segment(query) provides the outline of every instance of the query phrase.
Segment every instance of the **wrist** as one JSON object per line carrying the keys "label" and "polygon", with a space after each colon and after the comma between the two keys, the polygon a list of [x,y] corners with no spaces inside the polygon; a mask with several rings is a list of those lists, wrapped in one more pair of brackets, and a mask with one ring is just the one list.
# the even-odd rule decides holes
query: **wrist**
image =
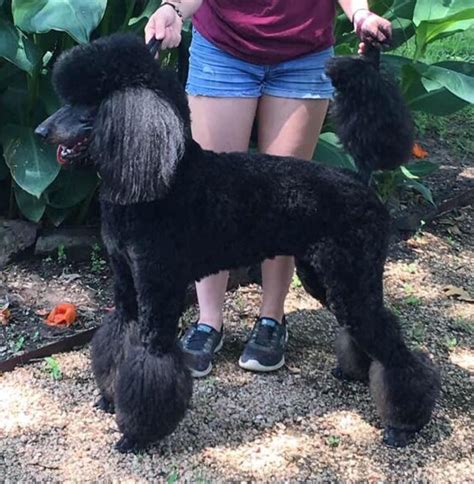
{"label": "wrist", "polygon": [[368,17],[371,13],[369,9],[367,8],[359,8],[355,10],[354,10],[352,14],[351,21],[354,26],[358,21],[359,23],[361,19],[364,19]]}
{"label": "wrist", "polygon": [[171,2],[165,1],[167,2],[163,2],[158,8],[163,8],[167,7],[170,9],[174,10],[175,13],[183,22],[184,18],[183,13],[182,13],[179,5],[173,2]]}

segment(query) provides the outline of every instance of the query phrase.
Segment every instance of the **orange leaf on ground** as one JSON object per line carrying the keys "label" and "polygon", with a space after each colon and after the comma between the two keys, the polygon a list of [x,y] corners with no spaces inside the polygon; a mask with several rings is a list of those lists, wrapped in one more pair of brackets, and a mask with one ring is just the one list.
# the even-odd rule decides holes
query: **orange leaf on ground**
{"label": "orange leaf on ground", "polygon": [[420,144],[416,143],[413,145],[412,152],[413,156],[417,158],[422,159],[426,158],[428,155],[428,153]]}
{"label": "orange leaf on ground", "polygon": [[74,304],[67,303],[63,303],[56,306],[50,313],[45,321],[47,325],[56,326],[63,326],[68,327],[76,320],[77,316],[77,310]]}
{"label": "orange leaf on ground", "polygon": [[7,305],[1,308],[0,309],[0,324],[2,325],[6,325],[9,323],[11,316],[11,312]]}

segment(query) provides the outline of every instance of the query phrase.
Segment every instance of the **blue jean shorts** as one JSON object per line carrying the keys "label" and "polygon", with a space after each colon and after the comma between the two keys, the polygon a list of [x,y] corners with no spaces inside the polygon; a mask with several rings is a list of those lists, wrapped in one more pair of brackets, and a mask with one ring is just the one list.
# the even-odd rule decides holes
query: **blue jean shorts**
{"label": "blue jean shorts", "polygon": [[333,49],[330,48],[276,64],[266,65],[255,64],[247,62],[227,53],[206,39],[194,29],[190,51],[189,70],[186,91],[189,95],[195,96],[256,98],[266,95],[288,98],[303,99],[332,99],[333,89],[330,80],[324,71],[326,60],[333,56]]}

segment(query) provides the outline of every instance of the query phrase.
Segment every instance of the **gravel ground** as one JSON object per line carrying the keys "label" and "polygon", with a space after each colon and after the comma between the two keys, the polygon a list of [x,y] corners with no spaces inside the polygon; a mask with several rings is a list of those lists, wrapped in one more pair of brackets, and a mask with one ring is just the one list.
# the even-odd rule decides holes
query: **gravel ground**
{"label": "gravel ground", "polygon": [[[43,360],[0,376],[0,479],[9,482],[109,481],[114,482],[186,481],[315,480],[323,481],[474,482],[473,440],[474,305],[466,299],[474,295],[474,207],[466,207],[437,219],[431,226],[407,240],[393,243],[385,277],[387,302],[399,316],[409,345],[427,350],[441,368],[443,391],[431,423],[423,429],[414,443],[405,449],[390,449],[381,443],[382,430],[365,384],[338,382],[329,373],[335,362],[333,342],[338,327],[333,317],[294,283],[287,301],[290,336],[286,367],[274,374],[258,375],[239,370],[237,360],[258,309],[261,294],[258,286],[248,286],[229,294],[226,303],[226,341],[210,377],[196,382],[192,407],[175,433],[139,455],[121,455],[112,448],[120,436],[113,417],[92,408],[98,394],[90,369],[89,348],[55,356],[62,378],[54,380],[52,369]],[[68,298],[79,305],[79,325],[87,327],[99,318],[109,304],[108,275],[90,279],[80,271],[81,278],[68,281],[63,269],[52,266],[50,276],[34,262],[29,269],[28,264],[10,266],[0,280],[9,291],[19,294],[16,317],[17,323],[37,317],[36,310]],[[443,167],[427,181],[439,201],[473,185],[474,170],[469,159],[454,159],[437,143],[429,147],[432,155]],[[183,323],[195,320],[196,308],[191,308],[183,317]],[[402,210],[413,208],[413,198]]]}
{"label": "gravel ground", "polygon": [[[337,327],[332,316],[294,284],[287,302],[290,338],[286,367],[275,374],[257,375],[238,369],[237,361],[247,332],[250,328],[260,300],[260,288],[248,286],[228,295],[226,303],[227,338],[211,377],[196,382],[191,410],[174,434],[145,452],[135,455],[122,455],[112,449],[119,436],[114,418],[92,408],[98,393],[90,371],[89,348],[55,356],[63,377],[55,381],[42,360],[0,377],[0,477],[11,482],[55,482],[95,480],[145,482],[161,479],[165,481],[254,480],[395,481],[472,482],[474,474],[472,459],[472,377],[474,369],[473,333],[474,305],[445,294],[446,285],[462,288],[473,295],[472,262],[474,258],[472,207],[467,207],[438,222],[431,232],[427,231],[393,245],[386,271],[387,301],[400,316],[409,344],[427,349],[442,369],[443,392],[432,421],[412,445],[404,449],[391,449],[381,444],[382,431],[366,386],[358,383],[342,383],[329,376],[335,361],[332,347]],[[192,307],[182,318],[192,322],[196,309]]]}

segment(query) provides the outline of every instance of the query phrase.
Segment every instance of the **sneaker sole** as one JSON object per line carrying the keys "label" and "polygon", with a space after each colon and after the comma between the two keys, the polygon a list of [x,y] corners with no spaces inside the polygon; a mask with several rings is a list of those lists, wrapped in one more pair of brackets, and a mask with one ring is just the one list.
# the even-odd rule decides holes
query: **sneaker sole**
{"label": "sneaker sole", "polygon": [[277,364],[270,366],[265,366],[259,363],[257,360],[251,359],[245,362],[244,363],[240,357],[239,361],[239,366],[246,370],[257,372],[268,372],[275,371],[279,369],[284,366],[285,362],[284,355],[281,360]]}
{"label": "sneaker sole", "polygon": [[[211,372],[213,366],[211,361],[208,367],[204,370],[201,371],[199,370],[190,369],[191,376],[194,378],[202,378],[206,376]],[[222,338],[217,346],[214,351],[214,355],[215,354],[221,350],[223,346],[224,337],[222,337]]]}

